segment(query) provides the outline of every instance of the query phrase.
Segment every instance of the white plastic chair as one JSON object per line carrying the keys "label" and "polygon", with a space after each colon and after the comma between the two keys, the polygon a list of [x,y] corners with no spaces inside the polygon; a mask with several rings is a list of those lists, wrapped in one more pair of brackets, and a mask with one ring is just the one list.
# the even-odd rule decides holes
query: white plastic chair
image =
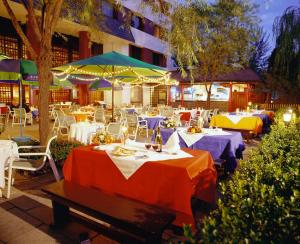
{"label": "white plastic chair", "polygon": [[[57,138],[57,136],[53,136],[55,137],[50,138],[48,142],[46,147],[42,146],[22,146],[18,147],[18,151],[20,149],[40,149],[44,148],[46,149],[42,152],[35,152],[19,153],[19,158],[12,158],[8,163],[6,166],[6,170],[8,170],[8,174],[7,181],[8,179],[7,198],[10,198],[11,186],[14,182],[13,175],[13,171],[17,169],[21,170],[30,171],[37,171],[43,168],[48,160],[56,181],[60,181],[60,176],[57,169],[54,161],[51,155],[50,146],[52,141]],[[38,156],[42,156],[42,158],[40,159],[35,160],[26,158],[22,158],[22,156],[25,157]]]}
{"label": "white plastic chair", "polygon": [[140,129],[145,129],[146,131],[146,136],[148,139],[148,125],[146,120],[139,120],[137,115],[131,114],[127,114],[126,117],[126,121],[127,125],[129,128],[133,128],[134,132],[133,136],[135,141],[137,137],[137,135]]}
{"label": "white plastic chair", "polygon": [[25,108],[14,108],[13,111],[14,111],[12,121],[12,128],[14,124],[18,125],[23,124],[25,128],[27,120],[31,125],[33,122],[33,118],[31,112],[27,114]]}
{"label": "white plastic chair", "polygon": [[112,122],[108,124],[106,128],[107,133],[109,133],[109,134],[114,136],[117,139],[121,139],[122,135],[122,123],[118,122]]}

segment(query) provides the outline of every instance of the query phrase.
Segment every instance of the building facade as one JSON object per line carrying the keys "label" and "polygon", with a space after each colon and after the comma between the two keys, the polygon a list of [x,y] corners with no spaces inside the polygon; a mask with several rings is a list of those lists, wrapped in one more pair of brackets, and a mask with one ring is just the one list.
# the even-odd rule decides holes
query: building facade
{"label": "building facade", "polygon": [[[60,19],[55,30],[52,41],[53,61],[53,67],[58,66],[92,56],[112,51],[116,51],[152,64],[168,68],[173,68],[172,60],[166,43],[163,39],[161,34],[163,29],[167,28],[167,19],[162,15],[157,15],[142,5],[143,0],[122,0],[123,9],[121,11],[107,1],[103,1],[100,7],[103,14],[103,18],[98,30],[92,31],[86,26],[64,19]],[[30,58],[27,54],[26,48],[18,36],[12,25],[3,3],[0,0],[0,53],[1,53],[13,58]],[[72,100],[84,105],[97,100],[104,100],[107,104],[111,103],[111,91],[88,91],[88,85],[75,85],[70,89],[64,89],[52,90],[49,95],[49,99],[51,103]],[[151,95],[153,91],[149,88],[135,87],[126,86],[120,91],[116,91],[115,96],[115,105],[134,103],[132,104],[148,104],[152,102]],[[29,39],[32,38],[32,29],[27,21],[27,13],[22,4],[17,1],[10,1],[10,4]],[[18,88],[16,85],[0,83],[0,102],[11,103],[18,103]],[[26,102],[37,105],[39,91],[38,88],[25,87],[23,88]],[[128,27],[128,17],[130,22]]]}

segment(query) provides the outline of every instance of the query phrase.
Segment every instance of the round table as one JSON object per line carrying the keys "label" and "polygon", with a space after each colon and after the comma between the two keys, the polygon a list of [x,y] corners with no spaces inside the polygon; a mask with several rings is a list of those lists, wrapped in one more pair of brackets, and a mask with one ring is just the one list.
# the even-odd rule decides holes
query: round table
{"label": "round table", "polygon": [[104,124],[102,123],[97,123],[81,122],[77,122],[79,123],[75,123],[71,124],[70,129],[70,133],[69,137],[71,140],[75,140],[79,142],[84,144],[88,144],[91,134],[96,132],[98,130],[104,128]]}

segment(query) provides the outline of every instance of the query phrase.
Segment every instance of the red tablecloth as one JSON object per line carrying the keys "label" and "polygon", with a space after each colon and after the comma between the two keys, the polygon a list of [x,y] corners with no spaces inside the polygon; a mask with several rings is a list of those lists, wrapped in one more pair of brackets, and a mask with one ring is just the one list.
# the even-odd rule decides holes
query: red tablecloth
{"label": "red tablecloth", "polygon": [[190,121],[191,116],[191,112],[180,112],[181,115],[180,120],[185,121]]}
{"label": "red tablecloth", "polygon": [[0,107],[0,114],[6,114],[8,112],[8,108],[6,107]]}
{"label": "red tablecloth", "polygon": [[146,163],[140,168],[127,181],[108,156],[105,151],[96,151],[89,147],[80,147],[72,150],[67,159],[64,165],[63,172],[66,180],[88,187],[94,187],[148,203],[168,208],[192,217],[191,203],[190,205],[191,197],[194,196],[205,201],[214,203],[216,192],[216,172],[212,158],[209,152],[205,151],[186,149],[187,152],[195,157],[181,159],[150,162]]}

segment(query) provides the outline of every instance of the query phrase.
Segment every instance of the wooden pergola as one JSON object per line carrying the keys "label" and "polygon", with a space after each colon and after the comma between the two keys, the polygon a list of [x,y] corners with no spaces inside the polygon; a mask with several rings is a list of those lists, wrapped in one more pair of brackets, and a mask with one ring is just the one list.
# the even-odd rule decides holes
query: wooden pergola
{"label": "wooden pergola", "polygon": [[[218,83],[223,86],[230,87],[229,99],[228,104],[229,102],[229,111],[233,111],[233,105],[232,101],[233,95],[233,84],[242,84],[247,86],[246,93],[246,100],[247,104],[249,101],[251,90],[251,85],[260,84],[263,82],[261,78],[255,71],[250,68],[246,68],[226,74],[218,76],[213,83]],[[171,78],[178,80],[180,82],[181,92],[181,106],[184,106],[184,87],[192,85],[201,85],[205,84],[200,76],[194,76],[194,81],[192,82],[191,76],[189,71],[187,71],[187,76],[183,78],[180,72],[176,70],[171,72]],[[170,86],[168,93],[170,94]],[[169,99],[168,103],[170,103],[170,95]]]}

